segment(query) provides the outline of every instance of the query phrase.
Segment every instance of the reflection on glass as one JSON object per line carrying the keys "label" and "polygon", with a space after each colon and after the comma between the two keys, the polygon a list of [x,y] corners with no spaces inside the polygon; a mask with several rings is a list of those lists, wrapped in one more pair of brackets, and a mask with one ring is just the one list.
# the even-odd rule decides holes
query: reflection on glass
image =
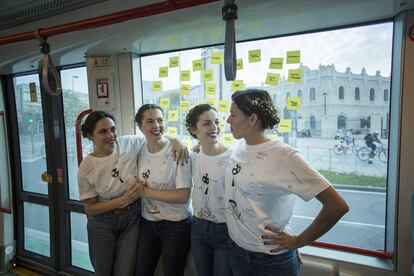
{"label": "reflection on glass", "polygon": [[16,101],[16,108],[18,120],[19,137],[21,158],[23,185],[23,190],[25,191],[43,194],[48,194],[48,186],[41,179],[41,174],[46,171],[46,158],[44,134],[43,119],[39,81],[38,74],[23,76],[14,78],[14,86]]}
{"label": "reflection on glass", "polygon": [[[75,134],[76,119],[79,113],[89,108],[89,102],[86,67],[81,67],[61,71],[62,88],[65,126],[67,152],[69,187],[69,198],[75,200],[79,200],[79,195],[77,181],[77,170],[78,166],[77,161],[77,154]],[[82,139],[82,146],[84,155],[90,152],[91,146],[86,139]]]}
{"label": "reflection on glass", "polygon": [[70,213],[71,223],[71,243],[72,261],[72,265],[91,271],[94,271],[89,257],[88,239],[87,234],[87,219],[85,214],[81,214],[73,212]]}
{"label": "reflection on glass", "polygon": [[[216,106],[222,123],[221,136],[223,144],[230,146],[234,141],[228,125],[225,121],[229,114],[232,93],[236,90],[246,88],[264,89],[269,92],[283,122],[273,130],[266,131],[270,139],[278,139],[296,148],[309,163],[330,181],[349,204],[350,210],[330,232],[319,239],[323,241],[374,250],[385,250],[385,218],[389,121],[389,98],[391,75],[391,59],[393,28],[392,22],[351,28],[237,43],[237,57],[243,60],[243,67],[237,70],[237,82],[225,81],[223,63],[211,62],[214,53],[223,52],[223,45],[147,56],[141,58],[142,72],[143,102],[160,104],[167,115],[169,132],[192,144],[191,138],[183,126],[183,122],[188,111],[187,107],[202,103],[209,103]],[[314,218],[321,208],[316,199],[306,203],[298,199],[291,222],[293,233],[300,233]],[[160,78],[158,69],[168,63],[170,57],[179,56],[179,66],[169,68],[168,76]],[[371,152],[364,138],[375,131],[379,133],[379,141],[375,151]],[[249,63],[249,51],[261,49],[261,62]],[[300,60],[290,63],[285,62],[289,51],[300,51]],[[282,58],[281,66],[270,67],[271,58]],[[267,82],[268,73],[279,75],[276,83]],[[202,70],[193,70],[193,62],[202,59]],[[161,82],[161,92],[153,93],[154,82]],[[169,111],[179,114],[173,120],[168,118]],[[205,79],[206,70],[212,72],[213,78]],[[292,73],[298,70],[301,77],[292,78]],[[183,78],[182,72],[188,70],[189,77]],[[217,88],[210,91],[206,87],[213,84]]]}
{"label": "reflection on glass", "polygon": [[49,207],[25,202],[23,208],[24,206],[24,249],[50,258],[50,240],[49,217]]}

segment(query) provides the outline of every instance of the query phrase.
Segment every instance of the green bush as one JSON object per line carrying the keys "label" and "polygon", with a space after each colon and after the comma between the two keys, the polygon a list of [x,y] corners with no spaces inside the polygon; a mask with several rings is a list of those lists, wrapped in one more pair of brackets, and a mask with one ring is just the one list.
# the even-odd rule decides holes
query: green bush
{"label": "green bush", "polygon": [[387,180],[386,177],[372,176],[360,175],[353,173],[342,173],[334,172],[326,170],[320,170],[319,172],[333,184],[345,185],[349,185],[369,187],[376,187],[385,188]]}

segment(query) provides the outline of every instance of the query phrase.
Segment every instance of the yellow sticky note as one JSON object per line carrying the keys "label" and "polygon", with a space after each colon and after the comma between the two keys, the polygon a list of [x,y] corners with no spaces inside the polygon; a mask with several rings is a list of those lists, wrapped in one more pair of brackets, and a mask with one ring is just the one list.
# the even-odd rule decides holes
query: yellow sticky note
{"label": "yellow sticky note", "polygon": [[160,79],[162,77],[168,77],[168,67],[160,67],[159,70],[159,75]]}
{"label": "yellow sticky note", "polygon": [[185,146],[190,150],[193,146],[193,144],[191,140],[189,139],[184,139],[180,141],[185,145],[183,146]]}
{"label": "yellow sticky note", "polygon": [[204,70],[202,73],[202,78],[203,82],[209,81],[213,81],[213,70],[209,69],[210,70]]}
{"label": "yellow sticky note", "polygon": [[190,95],[191,89],[191,85],[183,84],[181,84],[180,89],[180,94],[183,95]]}
{"label": "yellow sticky note", "polygon": [[160,81],[153,81],[152,84],[152,89],[151,89],[153,92],[157,92],[162,90],[162,82]]}
{"label": "yellow sticky note", "polygon": [[265,83],[266,84],[274,86],[277,86],[279,82],[280,78],[280,75],[275,73],[267,73],[267,75]]}
{"label": "yellow sticky note", "polygon": [[195,71],[198,71],[202,70],[203,66],[203,60],[201,59],[197,60],[194,60],[192,63],[193,69],[191,70]]}
{"label": "yellow sticky note", "polygon": [[216,104],[216,100],[213,98],[206,98],[205,101],[205,103],[211,105],[211,106],[215,106]]}
{"label": "yellow sticky note", "polygon": [[169,60],[169,67],[171,68],[180,66],[179,65],[179,57],[177,56],[173,56],[175,57],[170,57]]}
{"label": "yellow sticky note", "polygon": [[301,82],[302,80],[302,70],[300,69],[291,69],[289,70],[288,71],[288,82]]}
{"label": "yellow sticky note", "polygon": [[170,106],[170,98],[162,97],[164,98],[160,98],[160,106],[164,109],[168,109]]}
{"label": "yellow sticky note", "polygon": [[231,92],[234,92],[238,90],[242,90],[244,86],[243,81],[244,80],[236,80],[232,82],[231,87]]}
{"label": "yellow sticky note", "polygon": [[300,63],[300,50],[295,50],[297,51],[287,51],[286,58],[286,62],[287,64],[291,64]]}
{"label": "yellow sticky note", "polygon": [[190,70],[182,70],[180,73],[180,80],[183,81],[190,81],[191,74]]}
{"label": "yellow sticky note", "polygon": [[205,94],[210,95],[215,95],[216,93],[216,84],[206,84],[205,87]]}
{"label": "yellow sticky note", "polygon": [[283,133],[290,133],[292,129],[292,120],[290,119],[281,119],[278,125],[278,132]]}
{"label": "yellow sticky note", "polygon": [[180,111],[183,112],[188,112],[190,107],[190,102],[188,101],[181,101],[180,104]]}
{"label": "yellow sticky note", "polygon": [[239,58],[241,59],[237,59],[237,64],[236,67],[237,65],[236,69],[238,70],[242,70],[243,68],[243,59]]}
{"label": "yellow sticky note", "polygon": [[178,132],[177,133],[177,128],[175,127],[168,127],[167,130],[167,135],[170,137],[176,137]]}
{"label": "yellow sticky note", "polygon": [[211,54],[211,64],[221,64],[222,62],[223,53],[219,52],[214,52],[212,53]]}
{"label": "yellow sticky note", "polygon": [[224,120],[220,120],[219,123],[221,130],[224,131],[226,125],[226,121]]}
{"label": "yellow sticky note", "polygon": [[271,58],[270,60],[269,69],[282,69],[283,67],[283,58]]}
{"label": "yellow sticky note", "polygon": [[292,110],[297,110],[301,109],[301,98],[299,97],[289,96],[287,99],[287,109]]}
{"label": "yellow sticky note", "polygon": [[267,137],[274,141],[277,141],[278,139],[278,135],[275,133],[270,133],[265,135],[267,136]]}
{"label": "yellow sticky note", "polygon": [[230,133],[222,133],[221,138],[222,143],[226,146],[230,146],[233,142],[233,135]]}
{"label": "yellow sticky note", "polygon": [[178,110],[170,110],[168,113],[168,121],[172,122],[174,121],[178,121]]}
{"label": "yellow sticky note", "polygon": [[249,63],[260,62],[261,60],[261,50],[259,49],[255,50],[252,50],[248,51]]}
{"label": "yellow sticky note", "polygon": [[218,112],[225,113],[229,111],[229,102],[226,100],[221,100],[219,101],[218,102]]}

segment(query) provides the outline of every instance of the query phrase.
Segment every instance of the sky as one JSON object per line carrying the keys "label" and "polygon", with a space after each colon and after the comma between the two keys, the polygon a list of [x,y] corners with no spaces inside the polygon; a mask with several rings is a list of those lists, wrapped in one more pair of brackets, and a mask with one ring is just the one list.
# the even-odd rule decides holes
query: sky
{"label": "sky", "polygon": [[[375,75],[376,71],[380,71],[382,76],[390,77],[392,46],[393,24],[387,23],[380,24],[307,34],[246,42],[237,44],[237,58],[243,58],[244,70],[237,70],[237,79],[243,80],[246,85],[251,86],[259,85],[264,82],[268,72],[277,73],[287,76],[287,70],[298,68],[298,64],[284,64],[284,70],[269,70],[269,62],[271,57],[286,57],[286,51],[301,50],[301,63],[312,69],[318,69],[320,65],[329,65],[334,64],[337,72],[345,72],[347,67],[350,67],[352,73],[359,74],[364,66],[368,75]],[[159,79],[158,74],[159,67],[168,65],[168,57],[180,55],[180,70],[191,70],[191,60],[199,59],[201,50],[184,51],[143,57],[143,80],[163,80],[163,90],[178,88],[178,71],[170,70],[170,77]],[[261,63],[248,63],[248,51],[261,49]],[[200,74],[192,74],[192,84],[199,83],[199,77],[193,80],[193,76]]]}

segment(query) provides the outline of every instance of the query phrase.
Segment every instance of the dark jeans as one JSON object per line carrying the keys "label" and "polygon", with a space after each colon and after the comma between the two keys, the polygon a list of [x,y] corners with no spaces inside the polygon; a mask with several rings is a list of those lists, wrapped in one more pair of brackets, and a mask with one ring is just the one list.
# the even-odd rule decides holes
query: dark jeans
{"label": "dark jeans", "polygon": [[277,255],[273,255],[262,253],[247,251],[240,247],[233,241],[229,237],[229,259],[232,272],[236,276],[268,276],[272,275],[285,276],[296,276],[300,275],[300,267],[297,252],[296,250],[290,250],[284,253]]}
{"label": "dark jeans", "polygon": [[191,231],[191,248],[198,276],[223,276],[232,275],[231,272],[228,261],[227,251],[228,235],[227,227],[225,223],[214,223],[208,220],[200,219],[193,217]]}
{"label": "dark jeans", "polygon": [[106,213],[88,217],[87,228],[90,259],[95,270],[95,274],[99,276],[126,275],[133,275],[135,266],[136,254],[139,226],[139,220],[141,216],[141,209],[137,208],[129,214],[122,216],[118,216],[111,213]]}
{"label": "dark jeans", "polygon": [[163,268],[165,276],[179,276],[183,275],[190,244],[190,236],[191,226],[190,221],[188,218],[181,221],[169,221],[165,220],[157,221],[149,221],[143,218],[142,218],[139,231],[137,259],[136,264],[136,276],[152,276],[154,273],[159,259],[162,253],[163,259]]}

